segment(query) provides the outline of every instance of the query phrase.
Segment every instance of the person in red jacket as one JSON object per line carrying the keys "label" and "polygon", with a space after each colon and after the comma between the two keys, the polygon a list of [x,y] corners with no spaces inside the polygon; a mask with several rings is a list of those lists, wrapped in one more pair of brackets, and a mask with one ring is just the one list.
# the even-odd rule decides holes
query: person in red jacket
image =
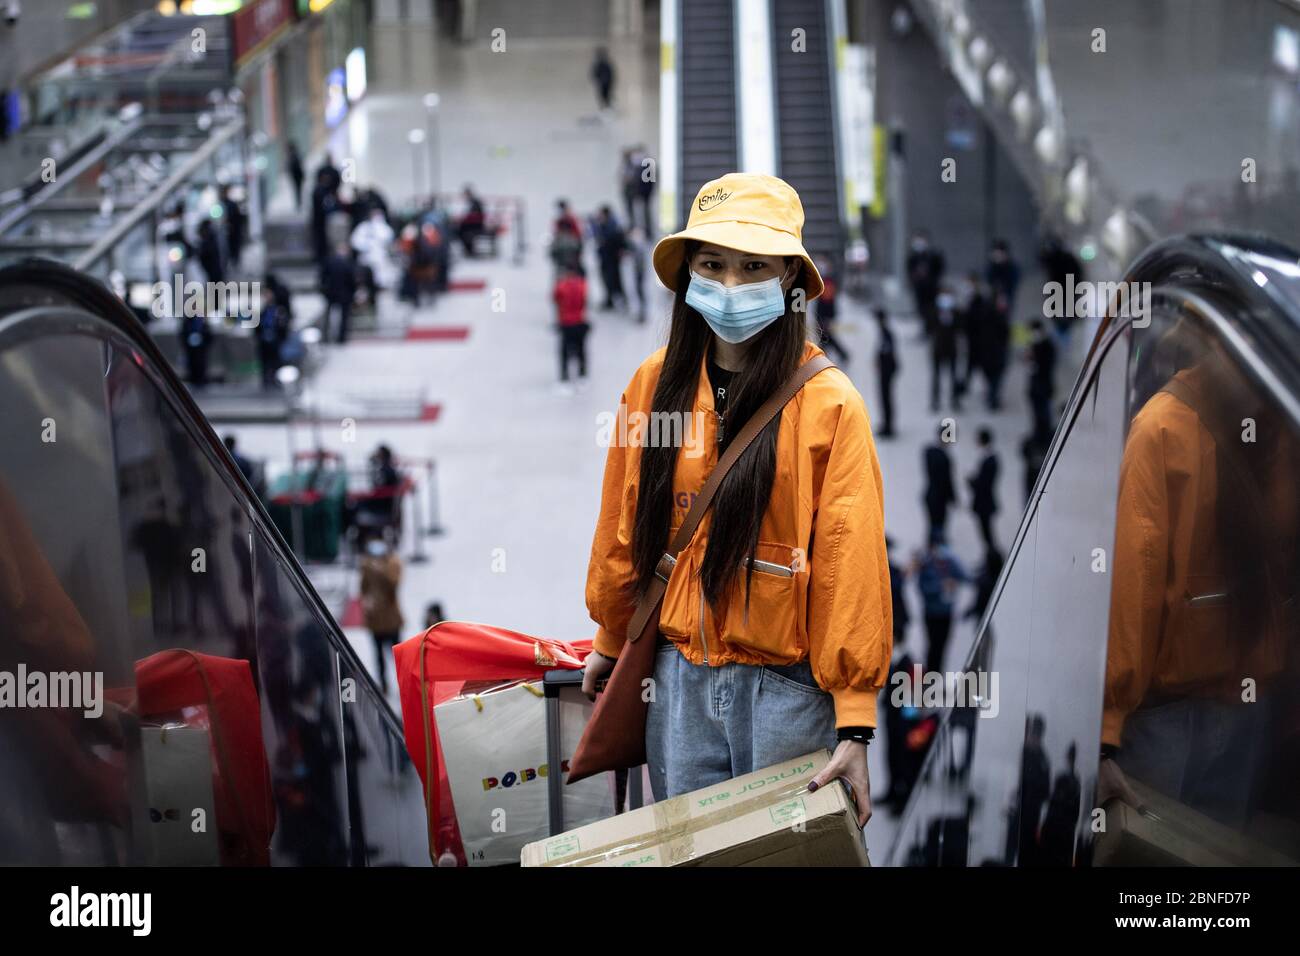
{"label": "person in red jacket", "polygon": [[586,319],[587,287],[581,266],[562,268],[554,287],[553,296],[557,308],[560,337],[560,380],[562,389],[569,380],[569,362],[571,358],[577,358],[579,383],[585,384],[587,375],[585,341],[590,326]]}

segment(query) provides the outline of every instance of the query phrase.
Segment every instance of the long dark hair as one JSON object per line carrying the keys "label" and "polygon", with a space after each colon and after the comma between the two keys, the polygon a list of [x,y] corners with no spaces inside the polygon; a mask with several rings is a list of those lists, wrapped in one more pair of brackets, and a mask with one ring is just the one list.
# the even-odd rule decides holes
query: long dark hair
{"label": "long dark hair", "polygon": [[[746,567],[746,606],[752,558],[773,485],[780,414],[755,439],[720,484],[713,502],[710,532],[700,573],[706,600],[714,607],[737,572]],[[806,296],[802,265],[786,296],[786,314],[758,333],[746,354],[746,366],[732,378],[724,418],[725,433],[734,436],[755,411],[797,369],[806,341]],[[713,333],[700,314],[686,304],[685,295],[689,282],[689,262],[700,244],[688,241],[678,274],[667,349],[652,402],[652,412],[677,413],[690,422],[703,360],[713,344]],[[652,581],[657,564],[667,548],[673,509],[673,486],[678,448],[666,443],[642,447],[636,514],[631,541],[637,597],[643,596]]]}

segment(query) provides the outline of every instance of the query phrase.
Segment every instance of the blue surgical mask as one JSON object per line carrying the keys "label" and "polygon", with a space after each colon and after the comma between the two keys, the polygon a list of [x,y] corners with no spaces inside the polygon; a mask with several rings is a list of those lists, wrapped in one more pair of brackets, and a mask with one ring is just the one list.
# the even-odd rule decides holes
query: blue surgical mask
{"label": "blue surgical mask", "polygon": [[685,299],[686,304],[697,311],[722,340],[734,344],[747,340],[786,313],[785,296],[778,276],[764,281],[728,287],[720,282],[700,276],[692,271]]}

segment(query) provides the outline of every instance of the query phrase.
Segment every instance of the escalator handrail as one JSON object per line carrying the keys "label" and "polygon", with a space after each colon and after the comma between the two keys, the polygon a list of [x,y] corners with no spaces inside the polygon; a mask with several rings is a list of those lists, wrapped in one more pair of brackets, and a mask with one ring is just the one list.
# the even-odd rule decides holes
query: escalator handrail
{"label": "escalator handrail", "polygon": [[[10,346],[61,332],[89,335],[124,345],[142,359],[140,366],[237,499],[241,499],[246,515],[304,596],[334,650],[344,658],[356,677],[369,691],[381,715],[399,739],[404,739],[402,724],[367,667],[363,663],[272,520],[258,496],[192,396],[141,323],[107,287],[64,264],[52,260],[30,259],[0,269],[0,296],[9,284],[56,290],[66,301],[31,304],[5,312],[0,306],[0,353]],[[37,309],[50,319],[38,325],[31,320]]]}

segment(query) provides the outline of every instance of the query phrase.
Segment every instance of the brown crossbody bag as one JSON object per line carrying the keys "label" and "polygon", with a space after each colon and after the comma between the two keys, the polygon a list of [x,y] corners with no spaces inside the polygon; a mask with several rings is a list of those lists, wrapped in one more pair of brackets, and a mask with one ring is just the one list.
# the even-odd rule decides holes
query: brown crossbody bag
{"label": "brown crossbody bag", "polygon": [[635,610],[629,624],[626,642],[602,692],[598,694],[594,710],[571,760],[566,783],[573,783],[600,772],[635,767],[646,762],[645,731],[648,703],[644,694],[646,683],[653,675],[660,609],[670,575],[678,554],[690,541],[725,475],[757,436],[813,376],[834,365],[823,353],[803,363],[763,405],[753,414],[722,454],[658,565],[649,588]]}

